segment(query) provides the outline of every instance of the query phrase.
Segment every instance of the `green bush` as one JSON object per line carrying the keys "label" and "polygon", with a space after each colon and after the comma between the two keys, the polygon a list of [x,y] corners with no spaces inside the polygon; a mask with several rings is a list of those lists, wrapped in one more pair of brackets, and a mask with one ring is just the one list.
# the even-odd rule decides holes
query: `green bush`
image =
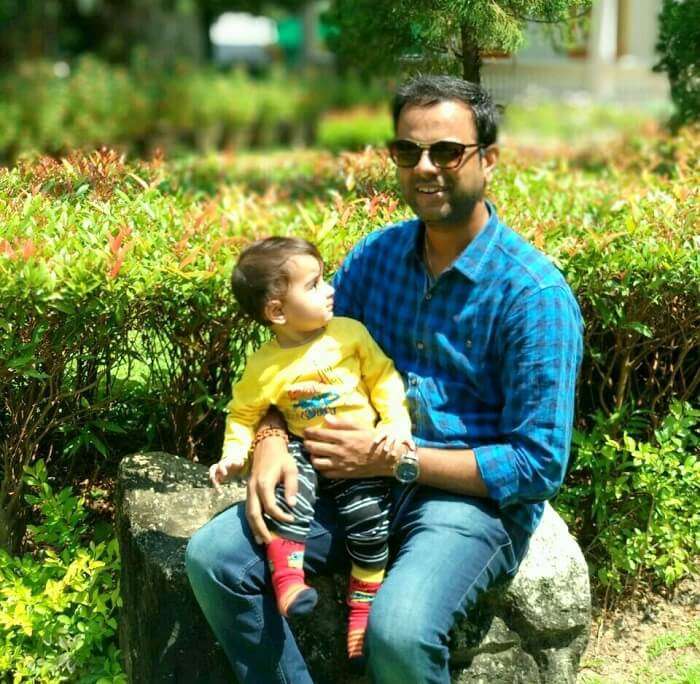
{"label": "green bush", "polygon": [[662,57],[654,69],[667,72],[670,83],[672,99],[676,107],[675,124],[680,125],[700,120],[700,4],[691,0],[665,0],[659,18],[660,30],[657,49]]}
{"label": "green bush", "polygon": [[0,75],[0,158],[12,160],[23,152],[65,153],[76,148],[90,149],[104,145],[119,145],[140,152],[157,145],[196,147],[201,150],[214,149],[222,145],[239,147],[257,144],[277,144],[297,141],[314,142],[317,119],[326,110],[385,104],[386,90],[378,84],[366,85],[354,77],[339,78],[326,72],[302,74],[273,71],[259,79],[250,77],[243,70],[223,71],[182,62],[167,70],[153,64],[143,55],[129,67],[109,64],[89,54],[74,61],[69,76],[57,75],[51,63],[39,61],[22,63],[14,72]]}
{"label": "green bush", "polygon": [[0,549],[0,677],[3,681],[52,683],[69,682],[108,684],[127,681],[120,664],[119,652],[115,647],[117,628],[117,610],[120,604],[118,577],[119,569],[118,547],[115,539],[89,541],[88,517],[84,499],[74,496],[68,488],[55,493],[49,483],[44,461],[38,461],[33,468],[26,469],[25,481],[31,493],[25,498],[39,513],[39,524],[29,527],[29,537],[35,549],[33,553],[15,557]]}
{"label": "green bush", "polygon": [[0,137],[4,139],[4,146],[0,151],[0,157],[13,159],[19,152],[39,150],[54,154],[64,148],[64,124],[67,113],[67,85],[65,80],[57,78],[54,74],[51,65],[43,62],[23,63],[12,76],[6,75],[0,81],[0,100],[11,116],[0,121],[3,132]]}
{"label": "green bush", "polygon": [[566,140],[569,145],[578,142],[589,144],[591,138],[607,136],[618,136],[622,133],[633,133],[645,125],[654,124],[654,113],[640,108],[597,105],[577,105],[551,101],[534,101],[529,103],[525,102],[518,102],[508,105],[505,109],[502,128],[505,135],[521,139],[530,138],[534,144],[539,144],[543,141]]}
{"label": "green bush", "polygon": [[93,57],[86,56],[78,61],[70,78],[66,80],[66,111],[63,127],[64,138],[61,149],[72,149],[79,148],[90,149],[106,144],[128,146],[142,141],[149,135],[154,115],[154,105],[142,88],[137,87],[132,74],[124,67],[109,65]]}
{"label": "green bush", "polygon": [[648,416],[619,413],[606,417],[599,413],[590,432],[576,431],[574,438],[575,461],[568,486],[564,488],[554,504],[578,533],[594,575],[602,586],[620,590],[643,579],[670,586],[693,571],[700,549],[700,411],[675,401],[658,428],[648,437]]}
{"label": "green bush", "polygon": [[321,121],[319,127],[318,143],[322,147],[337,152],[344,150],[357,150],[369,145],[380,147],[384,146],[393,137],[393,127],[389,113],[376,110],[356,109],[344,112],[328,113]]}
{"label": "green bush", "polygon": [[129,67],[112,65],[88,55],[75,61],[68,76],[56,75],[52,64],[40,61],[21,64],[15,72],[0,74],[0,160],[13,161],[23,154],[38,152],[59,155],[77,149],[90,150],[103,145],[116,146],[143,154],[155,148],[213,150],[223,147],[268,146],[315,141],[317,124],[322,113],[357,96],[360,102],[373,101],[379,91],[375,86],[364,92],[358,80],[338,78],[328,73],[294,74],[274,70],[258,80],[239,70],[224,72],[183,63],[166,70],[141,59]]}
{"label": "green bush", "polygon": [[[585,355],[578,395],[578,416],[591,416],[600,408],[607,416],[627,405],[646,408],[663,417],[672,399],[695,401],[700,384],[700,253],[697,248],[698,205],[700,172],[700,131],[690,129],[676,141],[656,140],[656,151],[645,150],[650,160],[665,157],[664,168],[671,177],[640,169],[630,160],[637,155],[638,144],[611,152],[604,167],[593,173],[577,167],[576,158],[540,161],[523,153],[503,159],[491,192],[506,222],[542,248],[562,269],[580,301],[586,323]],[[592,161],[588,152],[585,167]]]}
{"label": "green bush", "polygon": [[[381,146],[394,134],[388,109],[391,88],[379,81],[366,83],[353,76],[338,76],[326,71],[303,73],[271,70],[264,78],[254,78],[239,70],[223,71],[182,62],[166,69],[141,56],[128,66],[112,65],[88,54],[72,62],[68,75],[57,75],[52,64],[39,61],[21,63],[13,72],[0,73],[0,162],[12,163],[19,157],[37,152],[60,156],[76,149],[91,150],[106,145],[147,157],[159,147],[170,151],[233,149],[303,144],[320,146],[333,151],[363,149],[366,145]],[[519,138],[582,141],[613,133],[638,131],[642,126],[653,126],[655,112],[599,106],[566,106],[548,102],[508,106],[503,131]]]}
{"label": "green bush", "polygon": [[239,145],[250,143],[250,130],[262,105],[258,85],[240,71],[225,74],[210,70],[196,69],[182,65],[173,77],[166,78],[159,109],[162,130],[174,139],[184,141],[191,137],[199,149],[205,150],[216,149],[224,143]]}
{"label": "green bush", "polygon": [[329,109],[336,110],[350,110],[356,107],[362,107],[370,109],[378,109],[387,106],[389,95],[392,91],[392,86],[381,79],[368,81],[352,74],[344,73],[332,84],[332,88],[328,88],[328,81],[321,73],[314,84],[317,90],[324,93],[324,97]]}
{"label": "green bush", "polygon": [[[51,454],[56,472],[73,472],[85,462],[103,462],[140,447],[160,448],[203,461],[215,459],[220,447],[223,410],[247,349],[261,340],[261,332],[240,318],[228,291],[229,272],[239,250],[252,239],[269,234],[300,234],[318,243],[332,273],[349,248],[369,230],[411,214],[398,196],[395,175],[382,150],[336,156],[308,151],[130,164],[114,153],[75,154],[62,162],[43,159],[0,172],[0,390],[5,402],[0,407],[4,469],[0,505],[0,546],[18,544],[22,468],[42,454]],[[607,450],[602,433],[629,451],[624,434],[660,450],[662,443],[655,437],[677,401],[696,403],[700,377],[700,253],[697,248],[700,134],[691,128],[677,138],[660,137],[545,159],[524,151],[506,152],[490,192],[504,220],[544,250],[565,272],[582,305],[586,321],[585,356],[578,401],[578,431]],[[648,420],[635,432],[624,419],[600,429],[599,412],[606,420],[648,409]],[[634,478],[632,460],[610,458],[611,477]],[[578,510],[575,528],[585,536],[594,524],[592,508]],[[624,573],[610,540],[597,557]],[[643,563],[644,576],[672,580]],[[586,469],[574,473],[579,485]]]}

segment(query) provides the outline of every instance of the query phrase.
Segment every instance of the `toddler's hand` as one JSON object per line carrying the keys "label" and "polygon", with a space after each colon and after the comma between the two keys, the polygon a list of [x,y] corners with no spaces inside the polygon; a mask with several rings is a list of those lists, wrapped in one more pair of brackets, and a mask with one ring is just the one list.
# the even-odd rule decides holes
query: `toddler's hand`
{"label": "toddler's hand", "polygon": [[225,458],[210,466],[209,471],[209,478],[212,485],[218,492],[222,492],[221,484],[229,479],[238,475],[244,469],[244,464],[233,461]]}
{"label": "toddler's hand", "polygon": [[406,452],[413,443],[410,435],[406,436],[392,432],[388,427],[379,427],[376,431],[372,444],[372,450],[377,449],[386,454],[391,454],[394,458],[398,458]]}

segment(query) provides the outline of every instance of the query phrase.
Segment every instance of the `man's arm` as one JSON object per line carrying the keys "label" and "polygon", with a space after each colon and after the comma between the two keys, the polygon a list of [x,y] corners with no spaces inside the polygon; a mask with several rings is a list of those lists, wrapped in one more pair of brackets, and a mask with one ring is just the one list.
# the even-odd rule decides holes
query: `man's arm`
{"label": "man's arm", "polygon": [[502,439],[495,443],[477,446],[474,450],[477,466],[492,499],[501,507],[524,503],[542,502],[555,495],[563,481],[569,456],[573,423],[576,380],[582,356],[582,324],[575,300],[566,286],[557,284],[542,288],[520,298],[504,318],[497,341],[504,401],[499,422],[499,432]]}
{"label": "man's arm", "polygon": [[[298,488],[296,463],[288,451],[287,442],[281,435],[271,435],[262,440],[256,445],[252,458],[251,470],[247,485],[246,516],[255,540],[259,543],[270,543],[271,535],[263,517],[263,512],[281,521],[293,522],[292,516],[286,513],[276,504],[275,491],[278,483],[283,482],[286,501],[291,506],[295,505]],[[258,431],[271,428],[286,431],[286,424],[282,416],[276,408],[271,407],[258,425]]]}
{"label": "man's arm", "polygon": [[[372,432],[355,427],[352,423],[330,415],[326,417],[328,428],[308,428],[305,432],[305,446],[312,455],[312,465],[327,478],[392,477],[397,458],[397,454],[385,453],[382,449],[372,449]],[[474,452],[470,450],[450,450],[431,448],[418,448],[420,464],[420,483],[453,492],[483,497],[488,496],[488,491],[477,466]]]}
{"label": "man's arm", "polygon": [[418,453],[420,464],[420,470],[419,483],[455,493],[481,497],[488,497],[488,491],[479,471],[473,450],[445,450],[430,448],[419,448]]}
{"label": "man's arm", "polygon": [[[380,449],[372,449],[372,432],[358,428],[347,421],[331,416],[326,416],[327,428],[310,428],[305,431],[305,446],[311,452],[313,465],[326,477],[337,478],[392,477],[397,459],[397,454],[386,453]],[[477,466],[473,450],[448,450],[432,448],[418,448],[420,464],[420,483],[449,491],[477,496],[488,496],[488,492]]]}
{"label": "man's arm", "polygon": [[[576,377],[581,358],[581,326],[574,300],[563,286],[553,286],[542,289],[523,299],[507,317],[499,341],[504,402],[499,429],[501,438],[493,444],[479,446],[472,450],[419,449],[422,483],[457,492],[490,497],[501,506],[546,500],[556,493],[564,476],[570,446]],[[389,456],[371,452],[369,434],[345,424],[340,425],[329,416],[329,429],[305,430],[305,444],[313,457],[311,463],[327,476],[351,478],[391,475],[394,463]]]}

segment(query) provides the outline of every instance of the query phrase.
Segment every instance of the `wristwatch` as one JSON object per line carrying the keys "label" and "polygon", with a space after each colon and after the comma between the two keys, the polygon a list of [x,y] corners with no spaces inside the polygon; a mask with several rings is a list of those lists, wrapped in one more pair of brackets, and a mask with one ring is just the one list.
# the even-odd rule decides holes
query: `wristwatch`
{"label": "wristwatch", "polygon": [[400,457],[394,468],[394,476],[401,484],[409,484],[417,481],[420,474],[420,467],[417,449],[414,442],[403,442],[408,448],[406,452]]}

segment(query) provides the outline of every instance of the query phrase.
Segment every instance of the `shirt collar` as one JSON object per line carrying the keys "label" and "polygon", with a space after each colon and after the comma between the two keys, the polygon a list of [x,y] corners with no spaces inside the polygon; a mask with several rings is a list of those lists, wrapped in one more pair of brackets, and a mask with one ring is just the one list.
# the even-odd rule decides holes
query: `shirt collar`
{"label": "shirt collar", "polygon": [[[457,258],[450,268],[458,271],[463,275],[474,282],[479,280],[488,261],[489,254],[500,233],[500,224],[494,205],[486,201],[489,214],[487,222],[472,241]],[[406,240],[405,246],[401,255],[406,258],[412,256],[422,261],[424,226],[420,219],[414,218],[407,221],[411,234],[410,239]]]}

